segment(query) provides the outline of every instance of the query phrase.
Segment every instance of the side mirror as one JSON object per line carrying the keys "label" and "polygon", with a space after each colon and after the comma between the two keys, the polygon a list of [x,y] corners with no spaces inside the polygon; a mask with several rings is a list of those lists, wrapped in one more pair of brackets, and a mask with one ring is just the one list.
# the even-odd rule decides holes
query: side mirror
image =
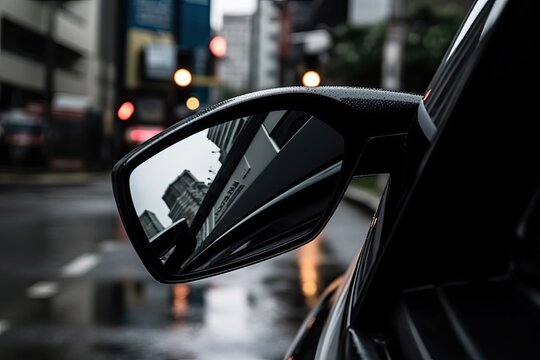
{"label": "side mirror", "polygon": [[157,280],[168,283],[190,281],[236,269],[283,253],[312,240],[323,228],[335,209],[353,175],[362,173],[357,164],[368,144],[374,139],[406,133],[421,99],[413,95],[355,88],[283,88],[245,95],[225,102],[178,123],[133,151],[117,163],[113,172],[113,185],[118,208],[129,237],[148,270]]}

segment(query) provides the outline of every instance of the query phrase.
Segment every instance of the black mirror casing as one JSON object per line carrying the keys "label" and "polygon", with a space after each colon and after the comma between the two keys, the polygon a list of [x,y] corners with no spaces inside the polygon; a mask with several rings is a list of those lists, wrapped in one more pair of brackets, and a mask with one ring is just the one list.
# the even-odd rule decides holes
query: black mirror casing
{"label": "black mirror casing", "polygon": [[[353,175],[377,172],[377,155],[369,151],[371,160],[361,159],[367,144],[388,137],[406,134],[415,116],[421,98],[416,95],[360,88],[334,87],[305,88],[299,87],[266,90],[237,97],[208,108],[178,123],[141,145],[121,159],[114,167],[112,177],[115,198],[124,227],[137,253],[150,273],[159,281],[165,283],[177,283],[195,280],[240,268],[292,250],[314,239],[322,230],[330,218],[342,197]],[[303,111],[315,116],[343,136],[344,144],[344,151],[339,178],[328,206],[318,221],[310,230],[253,256],[249,256],[225,265],[187,274],[169,272],[162,264],[149,243],[133,205],[130,189],[130,176],[135,168],[156,154],[174,144],[196,133],[229,120],[259,113],[279,110]],[[357,168],[358,160],[362,160],[363,168]]]}

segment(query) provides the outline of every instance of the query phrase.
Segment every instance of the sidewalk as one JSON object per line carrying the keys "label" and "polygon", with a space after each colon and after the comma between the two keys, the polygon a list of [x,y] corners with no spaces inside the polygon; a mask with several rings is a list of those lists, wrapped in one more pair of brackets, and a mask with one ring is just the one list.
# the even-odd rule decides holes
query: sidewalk
{"label": "sidewalk", "polygon": [[55,185],[60,186],[64,185],[69,186],[83,185],[98,178],[109,176],[109,172],[9,172],[0,170],[0,186],[27,185]]}

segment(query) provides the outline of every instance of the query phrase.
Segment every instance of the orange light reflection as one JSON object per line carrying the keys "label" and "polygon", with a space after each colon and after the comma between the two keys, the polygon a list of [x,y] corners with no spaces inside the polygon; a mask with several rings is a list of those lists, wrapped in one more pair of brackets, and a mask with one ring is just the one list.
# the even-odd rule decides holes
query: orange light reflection
{"label": "orange light reflection", "polygon": [[176,319],[183,318],[187,313],[189,305],[188,302],[188,296],[190,292],[188,285],[184,284],[176,284],[172,286],[173,297],[172,308],[173,317]]}
{"label": "orange light reflection", "polygon": [[316,303],[320,292],[319,285],[319,266],[322,262],[323,256],[320,248],[320,244],[324,237],[321,233],[316,239],[300,248],[297,254],[297,258],[301,283],[301,287],[306,303],[309,307],[313,307]]}

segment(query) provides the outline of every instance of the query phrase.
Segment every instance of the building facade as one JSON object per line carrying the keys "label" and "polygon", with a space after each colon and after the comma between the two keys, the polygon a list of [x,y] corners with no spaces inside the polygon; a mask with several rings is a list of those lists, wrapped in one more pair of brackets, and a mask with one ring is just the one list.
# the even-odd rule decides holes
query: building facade
{"label": "building facade", "polygon": [[271,88],[279,86],[280,70],[280,54],[281,18],[279,6],[273,1],[267,0],[260,0],[257,11],[253,17],[253,30],[251,62],[251,90],[259,90]]}
{"label": "building facade", "polygon": [[100,161],[107,159],[107,139],[112,136],[112,114],[114,109],[116,72],[115,67],[115,33],[117,26],[114,21],[118,2],[93,0],[62,1],[5,0],[0,2],[0,112],[7,112],[13,109],[23,109],[42,116],[48,130],[45,142],[49,166],[75,168],[99,166]]}
{"label": "building facade", "polygon": [[223,26],[220,33],[227,41],[227,56],[218,62],[218,75],[223,84],[229,87],[234,91],[240,93],[246,92],[249,88],[250,56],[250,52],[252,29],[252,15],[228,15],[223,17]]}
{"label": "building facade", "polygon": [[142,227],[149,240],[157,234],[164,230],[164,227],[159,220],[153,211],[145,210],[139,217]]}
{"label": "building facade", "polygon": [[162,198],[170,210],[168,215],[173,223],[183,218],[187,220],[189,225],[197,212],[203,200],[208,189],[208,187],[205,183],[200,181],[188,170],[184,170],[167,188]]}
{"label": "building facade", "polygon": [[[49,92],[54,96],[66,94],[84,99],[90,108],[100,110],[113,106],[114,82],[115,77],[113,36],[114,28],[110,14],[115,8],[108,2],[95,0],[56,2],[21,0],[4,0],[0,4],[0,108],[22,107],[27,102],[46,98]],[[48,75],[53,79],[48,81]]]}

